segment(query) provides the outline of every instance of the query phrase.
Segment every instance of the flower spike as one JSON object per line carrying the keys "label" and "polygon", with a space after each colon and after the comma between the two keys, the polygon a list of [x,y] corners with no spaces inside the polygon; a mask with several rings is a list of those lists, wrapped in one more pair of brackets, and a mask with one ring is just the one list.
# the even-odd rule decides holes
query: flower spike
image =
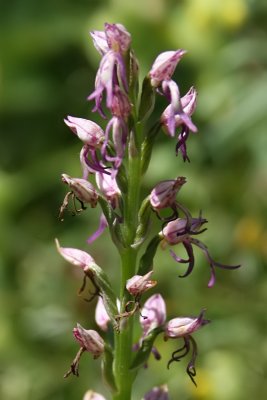
{"label": "flower spike", "polygon": [[[93,289],[87,302],[98,296],[95,312],[95,323],[104,333],[105,339],[96,330],[83,328],[79,323],[73,330],[73,334],[80,347],[78,352],[65,376],[79,375],[79,362],[83,353],[88,352],[95,359],[101,356],[102,377],[110,390],[110,397],[127,400],[132,397],[132,385],[139,368],[147,368],[151,353],[157,361],[161,359],[156,340],[161,339],[182,341],[171,356],[166,368],[187,357],[186,372],[196,386],[196,362],[198,350],[194,336],[196,331],[210,322],[204,315],[205,308],[196,317],[184,316],[167,319],[165,299],[158,292],[142,302],[143,296],[158,283],[152,278],[156,253],[159,246],[163,249],[170,246],[170,255],[176,262],[185,266],[180,278],[189,276],[193,271],[195,264],[195,246],[202,251],[210,269],[209,287],[214,286],[216,268],[235,269],[241,267],[221,264],[212,258],[206,245],[197,238],[206,230],[207,220],[200,215],[194,218],[186,206],[180,203],[180,191],[188,179],[182,176],[159,182],[145,195],[146,188],[141,186],[151,160],[153,149],[161,128],[166,136],[174,139],[176,156],[181,153],[182,161],[190,161],[187,150],[187,141],[190,135],[198,131],[193,119],[197,101],[197,91],[193,86],[183,95],[178,84],[173,80],[175,69],[187,51],[182,49],[166,51],[157,56],[142,83],[142,87],[139,92],[139,64],[131,45],[132,39],[130,34],[122,24],[106,22],[102,31],[97,30],[90,32],[93,43],[101,58],[93,89],[87,99],[94,102],[93,112],[98,112],[102,118],[107,120],[104,127],[88,119],[68,116],[63,121],[82,143],[80,152],[81,176],[74,178],[64,173],[60,178],[69,188],[60,210],[60,219],[72,199],[73,215],[85,209],[87,205],[101,208],[98,229],[89,228],[93,233],[86,241],[90,246],[107,228],[120,260],[119,282],[113,284],[120,292],[119,300],[105,270],[99,266],[91,255],[81,249],[61,247],[56,239],[57,250],[64,259],[81,270],[83,281],[78,296],[85,290],[88,280]],[[142,400],[170,400],[166,384],[153,387],[143,396]],[[163,96],[166,104],[153,122],[152,117],[158,95]],[[106,400],[101,394],[88,389],[82,400]],[[139,315],[140,335],[138,342],[133,343],[137,311]],[[152,219],[153,213],[160,220],[161,232],[150,232],[154,226]],[[173,251],[174,246],[180,246],[186,255],[181,257]],[[109,262],[107,255],[102,253],[103,265]]]}

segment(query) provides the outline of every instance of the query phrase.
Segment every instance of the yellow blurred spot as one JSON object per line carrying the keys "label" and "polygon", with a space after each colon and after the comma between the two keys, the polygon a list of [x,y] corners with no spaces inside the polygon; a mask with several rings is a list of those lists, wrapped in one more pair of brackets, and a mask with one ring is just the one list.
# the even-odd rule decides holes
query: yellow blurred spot
{"label": "yellow blurred spot", "polygon": [[225,1],[225,0],[221,3],[225,6],[222,8],[221,17],[222,15],[222,20],[225,26],[229,27],[234,28],[241,26],[244,22],[245,21],[248,14],[248,10],[244,0],[229,0]]}
{"label": "yellow blurred spot", "polygon": [[260,247],[261,239],[263,232],[263,227],[260,221],[255,218],[251,217],[244,217],[244,218],[240,220],[235,229],[235,231],[234,235],[236,243],[241,247],[247,247],[257,249]]}
{"label": "yellow blurred spot", "polygon": [[212,21],[214,13],[213,7],[215,3],[211,3],[210,0],[202,0],[204,1],[196,0],[190,0],[191,4],[187,6],[187,15],[188,19],[193,25],[198,26],[199,29],[203,30],[207,28],[209,28],[210,24]]}
{"label": "yellow blurred spot", "polygon": [[212,398],[214,392],[213,385],[211,377],[208,373],[208,372],[202,369],[197,368],[197,374],[196,378],[197,388],[195,388],[190,381],[188,386],[190,390],[193,399],[204,399],[206,400]]}
{"label": "yellow blurred spot", "polygon": [[228,28],[237,28],[243,24],[248,14],[248,9],[245,0],[190,0],[187,7],[188,18],[202,30],[211,28],[211,24],[215,24],[218,26],[222,26]]}

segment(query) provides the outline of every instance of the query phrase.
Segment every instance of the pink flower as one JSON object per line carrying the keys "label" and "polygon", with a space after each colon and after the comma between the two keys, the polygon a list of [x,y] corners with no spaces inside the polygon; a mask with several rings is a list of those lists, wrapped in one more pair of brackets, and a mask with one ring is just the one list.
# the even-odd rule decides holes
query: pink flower
{"label": "pink flower", "polygon": [[207,223],[207,220],[200,217],[198,218],[193,218],[189,221],[185,218],[178,218],[170,222],[163,228],[162,233],[164,239],[168,244],[173,245],[181,243],[192,235],[202,233],[204,230],[199,231],[203,224]]}
{"label": "pink flower", "polygon": [[142,276],[138,275],[133,276],[131,279],[127,280],[126,287],[129,293],[133,295],[134,297],[139,296],[149,289],[154,287],[157,283],[157,281],[153,281],[149,279],[153,273],[153,271],[149,271],[146,275]]}
{"label": "pink flower", "polygon": [[160,294],[154,294],[146,301],[141,311],[140,321],[143,331],[143,337],[147,335],[151,330],[164,324],[166,319],[166,306],[164,300]]}
{"label": "pink flower", "polygon": [[89,32],[93,40],[94,45],[97,50],[102,55],[106,54],[109,50],[113,50],[113,51],[121,53],[125,53],[130,48],[131,42],[131,35],[122,24],[113,24],[105,23],[105,31],[95,31]]}
{"label": "pink flower", "polygon": [[160,234],[163,238],[162,242],[163,246],[167,243],[168,245],[182,244],[187,252],[188,259],[184,259],[178,256],[170,249],[170,252],[175,261],[179,263],[188,264],[187,271],[179,277],[187,277],[193,270],[195,262],[193,249],[193,245],[199,247],[203,252],[209,264],[211,272],[211,276],[207,287],[212,287],[215,282],[215,268],[227,269],[230,270],[239,268],[241,265],[225,265],[213,260],[209,253],[208,249],[204,243],[192,236],[199,235],[207,229],[201,229],[202,225],[208,221],[200,216],[197,218],[179,218],[170,222],[165,226]]}
{"label": "pink flower", "polygon": [[95,90],[88,98],[89,101],[95,99],[95,106],[93,111],[98,111],[101,116],[105,118],[105,115],[102,109],[101,104],[104,92],[106,92],[106,104],[109,109],[111,109],[113,101],[114,93],[114,88],[117,82],[121,82],[123,88],[127,93],[128,89],[128,85],[126,75],[126,69],[122,55],[110,49],[103,57],[100,63],[99,69],[98,69],[95,82]]}
{"label": "pink flower", "polygon": [[[123,160],[124,155],[127,141],[128,133],[128,129],[127,125],[123,119],[114,116],[107,125],[106,130],[106,139],[104,144],[102,148],[102,153],[104,160],[113,163],[114,170],[118,170]],[[108,139],[110,131],[112,131],[113,144],[115,152],[114,156],[109,155],[107,150],[108,144]]]}
{"label": "pink flower", "polygon": [[[197,132],[197,127],[193,123],[190,117],[189,111],[191,111],[195,108],[195,104],[188,104],[189,100],[189,95],[192,102],[191,94],[187,93],[184,97],[187,96],[187,98],[184,98],[182,103],[182,98],[180,98],[180,92],[178,86],[173,80],[162,81],[162,89],[163,93],[166,97],[170,103],[163,113],[161,121],[166,128],[168,133],[172,138],[175,134],[175,128],[179,126],[184,127],[193,132]],[[187,113],[183,108],[183,104],[187,104]],[[196,100],[194,96],[194,100],[196,104]]]}
{"label": "pink flower", "polygon": [[95,90],[88,98],[89,101],[95,99],[95,106],[93,111],[98,111],[102,117],[106,118],[101,105],[104,92],[106,92],[106,105],[111,111],[114,106],[114,97],[116,93],[116,86],[121,85],[124,91],[128,93],[128,86],[125,62],[123,57],[129,49],[131,44],[131,36],[122,24],[113,24],[105,23],[105,32],[97,31],[93,31],[91,34],[95,47],[103,56],[96,76],[95,85]]}
{"label": "pink flower", "polygon": [[105,32],[109,48],[115,51],[122,53],[126,53],[129,48],[130,48],[131,42],[131,36],[130,34],[122,24],[113,24],[105,23]]}
{"label": "pink flower", "polygon": [[197,317],[181,317],[172,319],[166,324],[165,331],[165,337],[168,338],[176,338],[183,337],[187,335],[191,334],[203,326],[210,322],[210,320],[206,320],[203,318],[205,310],[202,310],[199,316]]}
{"label": "pink flower", "polygon": [[118,207],[119,199],[121,195],[121,192],[117,184],[115,177],[100,172],[96,172],[95,176],[96,178],[96,183],[98,187],[102,194],[106,197],[107,201],[111,204],[112,208],[114,208]]}
{"label": "pink flower", "polygon": [[93,40],[93,43],[98,52],[102,55],[106,54],[110,49],[109,48],[107,41],[106,33],[103,31],[91,31],[90,34]]}
{"label": "pink flower", "polygon": [[92,269],[92,265],[96,265],[95,260],[86,252],[78,249],[72,248],[66,248],[60,247],[59,241],[56,238],[56,243],[57,249],[60,255],[67,261],[73,265],[82,268],[85,272]]}
{"label": "pink flower", "polygon": [[187,51],[180,49],[176,51],[169,51],[161,53],[155,60],[149,73],[151,80],[151,85],[154,87],[158,87],[162,82],[162,81],[171,79],[171,78],[178,63],[183,56]]}
{"label": "pink flower", "polygon": [[186,177],[178,177],[174,180],[167,180],[159,182],[154,188],[151,192],[150,197],[150,202],[153,209],[158,210],[168,207],[174,208],[176,201],[176,196],[181,188],[186,182]]}
{"label": "pink flower", "polygon": [[165,341],[169,338],[183,338],[184,346],[174,351],[170,360],[168,363],[168,368],[174,361],[179,362],[183,358],[188,355],[192,348],[192,354],[186,369],[186,371],[192,382],[196,385],[194,378],[196,375],[195,364],[198,352],[197,343],[190,334],[193,333],[201,327],[209,323],[210,321],[203,318],[205,310],[202,310],[199,316],[194,318],[185,317],[179,318],[175,318],[171,320],[166,324],[165,329]]}
{"label": "pink flower", "polygon": [[[173,96],[171,104],[166,108],[161,117],[162,126],[165,132],[172,137],[174,136],[176,128],[181,127],[181,131],[178,136],[178,140],[176,146],[176,152],[181,151],[184,161],[189,160],[186,149],[186,142],[188,138],[190,131],[194,133],[197,132],[197,129],[190,118],[195,110],[196,106],[196,100],[197,92],[192,86],[189,90],[184,97],[180,97],[175,108],[175,96],[170,92],[170,96]],[[165,94],[168,89],[166,85]],[[179,92],[178,86],[177,91]]]}
{"label": "pink flower", "polygon": [[110,322],[110,318],[108,315],[104,305],[103,300],[101,296],[99,296],[98,299],[95,312],[95,320],[97,324],[103,331],[107,331],[108,329],[108,323]]}
{"label": "pink flower", "polygon": [[104,136],[105,138],[104,132],[101,127],[94,122],[90,120],[68,116],[64,121],[67,126],[73,131],[84,144],[88,145],[94,148],[100,148],[104,141]]}

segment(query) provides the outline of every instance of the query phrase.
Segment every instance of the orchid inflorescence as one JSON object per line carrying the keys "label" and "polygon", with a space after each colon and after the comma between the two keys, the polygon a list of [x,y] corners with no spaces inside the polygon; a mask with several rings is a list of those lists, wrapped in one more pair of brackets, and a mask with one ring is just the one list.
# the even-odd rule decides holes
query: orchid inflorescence
{"label": "orchid inflorescence", "polygon": [[[72,198],[73,215],[83,211],[88,204],[92,208],[101,206],[101,215],[98,229],[87,238],[87,243],[91,244],[108,228],[113,242],[118,250],[121,260],[120,295],[115,293],[106,273],[86,251],[63,247],[56,241],[58,250],[62,257],[73,265],[82,268],[84,279],[80,293],[85,289],[86,281],[90,280],[94,287],[93,297],[98,297],[95,315],[96,324],[102,332],[84,328],[79,324],[72,330],[80,349],[65,377],[79,374],[79,360],[84,352],[92,353],[93,358],[102,358],[104,380],[108,383],[114,400],[130,400],[134,379],[142,366],[146,366],[151,352],[158,361],[161,357],[153,342],[161,333],[165,341],[169,339],[182,339],[184,344],[172,353],[168,366],[192,353],[185,371],[195,385],[197,346],[192,334],[210,321],[204,318],[204,309],[195,317],[178,317],[168,320],[165,302],[160,293],[153,294],[143,303],[143,295],[157,285],[157,281],[150,278],[153,274],[153,262],[157,249],[182,245],[189,258],[181,258],[171,249],[171,257],[178,263],[187,265],[187,269],[181,277],[190,276],[195,264],[193,245],[201,249],[210,267],[211,275],[208,286],[212,287],[215,282],[215,268],[234,269],[240,265],[229,266],[219,263],[212,258],[205,244],[195,237],[207,230],[203,227],[208,221],[200,215],[194,218],[189,211],[177,198],[187,179],[181,176],[157,183],[141,202],[140,198],[142,179],[148,168],[154,144],[161,129],[169,138],[176,138],[175,153],[181,153],[183,161],[189,161],[187,142],[190,132],[197,133],[197,128],[192,119],[196,104],[197,91],[192,86],[184,96],[180,95],[179,87],[172,77],[177,65],[186,53],[183,49],[163,52],[156,58],[143,82],[141,92],[139,92],[139,65],[131,46],[131,36],[122,24],[106,24],[104,31],[92,31],[91,35],[95,47],[102,57],[95,81],[95,88],[87,100],[95,102],[93,112],[98,112],[104,120],[109,119],[103,127],[85,118],[69,116],[63,121],[82,143],[80,155],[81,177],[76,178],[62,173],[62,180],[70,189],[64,199],[59,216],[62,220]],[[144,395],[143,400],[165,400],[169,398],[166,384],[153,388]],[[157,95],[164,96],[168,105],[152,124],[151,117]],[[162,222],[161,230],[151,238],[151,220],[156,217]],[[133,328],[136,321],[135,315],[139,315],[141,335],[138,341],[133,340]],[[84,396],[85,400],[104,400],[103,396],[90,390]],[[139,258],[139,250],[144,251]]]}

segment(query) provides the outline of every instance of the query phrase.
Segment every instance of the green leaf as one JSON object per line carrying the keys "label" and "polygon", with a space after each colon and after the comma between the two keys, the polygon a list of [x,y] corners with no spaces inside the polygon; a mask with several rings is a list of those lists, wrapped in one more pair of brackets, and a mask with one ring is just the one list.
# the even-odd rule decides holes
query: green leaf
{"label": "green leaf", "polygon": [[148,118],[149,116],[152,112],[154,108],[155,102],[155,90],[151,85],[150,79],[147,75],[143,81],[141,97],[138,116],[138,121],[142,121],[144,118]]}
{"label": "green leaf", "polygon": [[136,248],[141,244],[142,244],[146,237],[146,235],[148,231],[150,220],[151,210],[150,199],[148,195],[143,201],[140,208],[138,215],[138,225],[136,233],[135,241],[134,242],[133,247]]}
{"label": "green leaf", "polygon": [[118,315],[118,311],[116,303],[116,297],[113,291],[107,276],[103,270],[96,264],[90,264],[90,270],[86,270],[86,275],[93,280],[94,284],[99,288],[103,301],[105,308],[110,319],[114,329],[118,330],[118,324],[116,319],[116,315]]}
{"label": "green leaf", "polygon": [[141,151],[141,167],[142,175],[145,173],[149,165],[152,153],[154,143],[157,136],[159,132],[161,127],[161,123],[157,121],[157,123],[153,125],[151,129],[148,132],[142,144]]}
{"label": "green leaf", "polygon": [[144,365],[148,359],[152,349],[154,341],[158,335],[159,334],[163,332],[163,326],[155,328],[143,339],[141,348],[138,351],[131,365],[130,370],[132,370]]}
{"label": "green leaf", "polygon": [[155,256],[157,248],[162,238],[157,234],[158,235],[154,236],[148,245],[146,250],[142,257],[141,257],[138,271],[138,275],[144,275],[152,269],[154,256]]}

